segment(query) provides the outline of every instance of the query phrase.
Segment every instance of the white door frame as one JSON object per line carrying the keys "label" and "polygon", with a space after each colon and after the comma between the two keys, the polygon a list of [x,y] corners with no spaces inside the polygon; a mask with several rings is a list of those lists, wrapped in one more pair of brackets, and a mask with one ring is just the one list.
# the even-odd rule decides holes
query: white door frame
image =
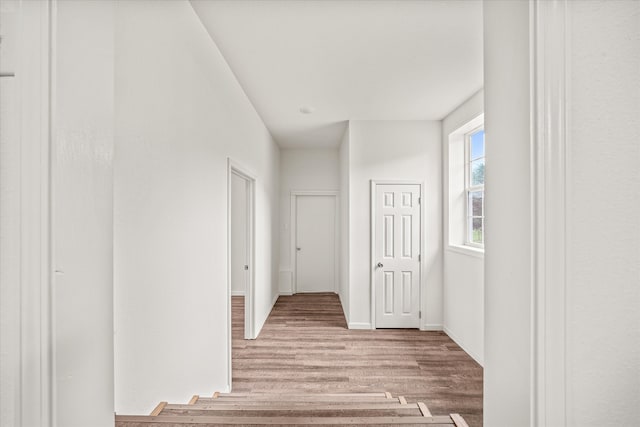
{"label": "white door frame", "polygon": [[335,203],[334,236],[334,278],[333,289],[337,294],[337,287],[339,279],[339,199],[339,191],[331,190],[292,190],[290,193],[291,212],[290,229],[290,254],[292,274],[292,294],[297,293],[297,277],[296,244],[297,222],[297,196],[330,196],[334,197]]}
{"label": "white door frame", "polygon": [[[20,147],[10,147],[20,150],[20,164],[10,188],[2,188],[6,191],[13,192],[19,204],[20,214],[19,223],[10,226],[20,229],[20,237],[9,242],[18,253],[20,278],[17,284],[20,300],[19,304],[1,307],[6,310],[10,318],[21,318],[20,324],[0,325],[2,336],[11,329],[19,335],[22,345],[16,351],[15,360],[19,365],[16,372],[9,372],[10,377],[14,375],[15,418],[9,421],[16,427],[46,427],[54,424],[56,399],[54,386],[56,381],[54,337],[55,315],[52,287],[54,280],[52,270],[52,215],[51,150],[52,126],[55,116],[55,94],[51,90],[55,60],[55,0],[44,2],[21,2],[18,12],[20,21],[15,34],[19,44],[19,58],[15,68],[7,68],[0,71],[15,74],[1,79],[14,79],[18,87],[20,123],[18,127],[21,137]],[[0,220],[8,227],[8,219],[3,216]],[[0,375],[4,378],[7,372],[2,371]]]}
{"label": "white door frame", "polygon": [[424,182],[420,181],[406,180],[371,180],[370,193],[371,191],[370,220],[371,229],[370,234],[370,300],[370,314],[371,328],[376,330],[376,315],[375,311],[376,301],[375,276],[374,272],[376,264],[375,249],[376,234],[375,225],[376,203],[376,187],[379,185],[418,185],[420,189],[419,192],[420,201],[419,205],[420,225],[420,229],[419,233],[420,239],[419,248],[420,252],[419,263],[419,271],[420,275],[419,282],[419,328],[421,329],[424,322],[425,305],[422,297],[423,295],[424,279],[425,275],[423,271],[424,264],[422,254],[425,254],[424,222],[425,222],[423,205],[424,195]]}
{"label": "white door frame", "polygon": [[244,322],[245,326],[245,330],[244,335],[245,339],[255,339],[255,303],[254,299],[255,291],[255,184],[256,180],[255,175],[232,159],[228,157],[227,178],[227,288],[228,310],[228,377],[229,391],[231,391],[232,373],[232,308],[231,299],[232,295],[231,272],[231,208],[232,176],[235,175],[246,181],[247,185],[247,201],[246,205],[247,211],[247,231],[246,235],[247,241],[247,264],[249,269],[248,280],[245,291],[245,318]]}
{"label": "white door frame", "polygon": [[569,64],[571,23],[569,19],[571,2],[567,0],[550,2],[537,0],[530,4],[531,20],[532,60],[530,66],[532,93],[531,107],[533,124],[532,128],[531,151],[534,155],[531,160],[533,201],[532,208],[532,302],[533,342],[531,353],[533,375],[531,387],[532,404],[531,425],[540,426],[567,425],[567,358],[565,345],[567,332],[566,308],[571,256],[570,249],[567,243],[571,236],[571,227],[567,210],[573,197],[569,180],[571,169],[571,140],[567,129],[571,127],[570,106],[570,71]]}

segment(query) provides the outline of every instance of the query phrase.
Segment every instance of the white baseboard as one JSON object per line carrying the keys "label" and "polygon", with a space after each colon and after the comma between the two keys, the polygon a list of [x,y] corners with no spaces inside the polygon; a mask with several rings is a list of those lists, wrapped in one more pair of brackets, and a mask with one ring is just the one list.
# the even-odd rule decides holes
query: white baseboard
{"label": "white baseboard", "polygon": [[351,329],[355,329],[368,330],[372,329],[371,323],[365,322],[349,322],[348,324],[348,328]]}
{"label": "white baseboard", "polygon": [[232,290],[231,295],[234,296],[245,296],[245,291],[237,290]]}
{"label": "white baseboard", "polygon": [[462,341],[455,336],[445,325],[442,330],[459,346],[470,356],[479,364],[484,367],[484,363],[483,358],[474,352],[469,350],[462,342]]}
{"label": "white baseboard", "polygon": [[420,329],[420,330],[425,331],[443,331],[443,325],[441,324],[424,324]]}
{"label": "white baseboard", "polygon": [[290,291],[281,291],[280,290],[279,295],[284,296],[291,296],[294,294]]}
{"label": "white baseboard", "polygon": [[281,294],[277,293],[276,294],[273,299],[271,305],[273,310],[273,308],[278,299],[280,295]]}

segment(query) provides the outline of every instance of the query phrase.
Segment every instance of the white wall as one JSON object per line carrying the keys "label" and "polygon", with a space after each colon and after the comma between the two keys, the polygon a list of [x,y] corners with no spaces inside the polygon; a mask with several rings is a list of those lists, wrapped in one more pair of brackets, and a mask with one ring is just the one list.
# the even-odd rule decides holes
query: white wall
{"label": "white wall", "polygon": [[442,283],[442,234],[441,123],[437,121],[350,121],[349,157],[350,217],[350,307],[349,314],[350,328],[371,328],[370,285],[371,264],[370,233],[370,180],[415,180],[424,182],[423,220],[425,244],[425,250],[422,254],[423,264],[423,297],[421,328],[442,329]]}
{"label": "white wall", "polygon": [[116,17],[116,128],[117,134],[115,176],[115,320],[116,412],[146,414],[160,401],[186,402],[193,394],[208,395],[228,388],[227,194],[227,157],[249,169],[256,178],[256,221],[255,306],[256,328],[259,332],[277,296],[278,256],[279,149],[188,2],[178,0],[157,2],[135,1],[118,2]]}
{"label": "white wall", "polygon": [[[443,207],[445,244],[444,259],[444,284],[443,288],[444,296],[444,329],[447,334],[479,363],[483,365],[484,347],[484,254],[476,250],[456,247],[455,243],[448,238],[451,228],[455,227],[464,229],[464,216],[458,222],[456,216],[450,224],[450,203],[446,202]],[[443,161],[443,188],[444,200],[448,201],[454,195],[450,193],[449,173],[449,154],[450,144],[449,135],[456,130],[484,112],[484,91],[479,91],[444,118],[442,123],[443,131],[442,145]],[[464,173],[464,169],[455,171]],[[461,160],[464,164],[464,155]]]}
{"label": "white wall", "polygon": [[[553,407],[541,411],[556,416],[559,410],[566,426],[626,425],[636,423],[640,413],[640,386],[639,307],[640,232],[638,228],[640,175],[637,168],[640,152],[637,142],[640,132],[640,3],[629,1],[567,1],[568,20],[567,81],[569,89],[566,93],[567,121],[566,217],[552,219],[567,226],[566,269],[566,290],[560,324],[550,323],[557,319],[540,311],[548,329],[567,327],[565,342],[547,343],[566,357],[562,365],[566,373],[560,381],[565,387],[565,394],[554,392],[555,401],[540,403]],[[525,2],[484,2],[485,46],[485,120],[487,139],[487,228],[485,288],[485,384],[484,425],[536,425],[530,420],[532,398],[531,319],[533,270],[536,266],[529,242],[533,225],[530,183],[531,169],[529,83],[529,7]],[[550,130],[536,126],[547,137]],[[560,95],[546,94],[555,102]],[[559,379],[541,378],[543,382]]]}
{"label": "white wall", "polygon": [[531,394],[531,299],[532,279],[530,234],[532,225],[531,210],[530,154],[529,63],[529,2],[504,1],[484,2],[484,34],[485,124],[487,169],[485,177],[486,197],[485,209],[487,234],[485,244],[485,342],[484,365],[484,423],[488,426],[529,426]]}
{"label": "white wall", "polygon": [[340,189],[339,172],[338,149],[283,149],[280,153],[280,268],[283,278],[280,284],[280,293],[288,295],[292,293],[290,276],[292,270],[291,249],[291,207],[290,196],[292,190],[329,190],[336,191]]}
{"label": "white wall", "polygon": [[53,259],[54,281],[53,285],[55,398],[55,424],[62,426],[113,426],[114,391],[113,328],[113,175],[114,123],[114,3],[110,1],[90,1],[59,1],[55,10],[55,34],[52,167]]}
{"label": "white wall", "polygon": [[638,167],[640,161],[640,4],[636,1],[578,1],[569,3],[571,12],[569,73],[570,154],[568,221],[571,227],[568,241],[567,334],[567,417],[570,426],[633,425],[640,419],[640,175]]}
{"label": "white wall", "polygon": [[247,274],[243,267],[248,263],[247,254],[247,181],[235,174],[231,174],[231,275],[231,287],[233,295],[245,295],[246,287],[246,278]]}
{"label": "white wall", "polygon": [[349,167],[350,157],[350,126],[348,123],[342,138],[339,151],[340,203],[340,216],[339,220],[340,224],[340,263],[339,267],[340,271],[340,277],[339,294],[346,320],[349,324],[350,314],[350,235],[350,171]]}

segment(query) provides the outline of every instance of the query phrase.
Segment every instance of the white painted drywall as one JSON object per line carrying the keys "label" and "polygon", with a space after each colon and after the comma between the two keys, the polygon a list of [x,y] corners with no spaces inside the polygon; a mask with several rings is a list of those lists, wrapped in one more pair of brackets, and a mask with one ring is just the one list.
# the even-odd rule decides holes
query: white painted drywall
{"label": "white painted drywall", "polygon": [[[567,233],[566,292],[565,296],[566,342],[561,344],[566,355],[566,396],[561,405],[566,408],[566,426],[624,425],[635,423],[640,415],[639,293],[640,239],[638,220],[640,213],[640,175],[637,168],[640,152],[637,142],[640,132],[640,4],[630,1],[567,1],[569,40],[567,62],[568,156],[566,214]],[[485,360],[484,425],[531,425],[531,305],[532,255],[528,241],[532,228],[530,178],[531,169],[529,93],[529,7],[525,2],[484,2],[485,46],[485,125],[487,137],[487,224],[485,288]]]}
{"label": "white painted drywall", "polygon": [[339,295],[347,323],[349,323],[350,315],[349,309],[350,293],[350,260],[349,256],[350,240],[350,180],[349,176],[350,172],[349,166],[350,138],[350,127],[348,122],[339,148],[339,162],[340,214],[339,220],[340,224],[340,245],[339,268],[340,274]]}
{"label": "white painted drywall", "polygon": [[567,426],[637,425],[640,414],[640,177],[640,56],[640,3],[636,1],[569,1],[571,14],[569,62],[570,168],[569,174],[568,219],[570,226],[568,245],[567,330]]}
{"label": "white painted drywall", "polygon": [[370,180],[415,180],[424,182],[423,219],[425,250],[422,254],[423,264],[423,312],[421,327],[432,329],[442,328],[442,283],[442,234],[441,121],[350,121],[349,157],[350,203],[350,297],[349,321],[353,327],[371,327],[370,286],[371,262],[370,231]]}
{"label": "white painted drywall", "polygon": [[533,220],[531,216],[530,148],[529,3],[505,0],[484,2],[485,123],[487,168],[485,181],[486,195],[485,288],[484,423],[488,426],[528,426],[530,421],[531,383],[531,303],[532,272],[531,229]]}
{"label": "white painted drywall", "polygon": [[232,172],[231,177],[231,271],[231,287],[233,295],[245,295],[247,274],[244,267],[248,262],[247,253],[247,181]]}
{"label": "white painted drywall", "polygon": [[[292,265],[291,254],[291,191],[314,190],[328,190],[335,191],[339,190],[339,172],[338,151],[337,147],[328,149],[283,149],[280,153],[280,270],[285,274],[291,274]],[[292,294],[291,283],[285,276],[280,284],[280,294]]]}
{"label": "white painted drywall", "polygon": [[52,159],[53,269],[54,366],[55,424],[61,426],[114,426],[113,295],[113,161],[114,139],[114,3],[110,1],[58,1],[53,18],[55,25],[53,123]]}
{"label": "white painted drywall", "polygon": [[[484,345],[484,256],[476,250],[466,250],[450,246],[460,242],[450,240],[450,230],[455,227],[464,229],[464,217],[450,220],[450,203],[444,203],[443,210],[445,244],[443,273],[444,277],[443,293],[444,331],[479,363],[483,365]],[[449,201],[459,194],[452,194],[453,188],[450,188],[449,170],[450,134],[484,113],[484,91],[479,91],[444,118],[442,122],[443,134],[442,144],[443,162],[443,191],[445,201]],[[452,177],[464,181],[464,168],[455,168],[458,176]],[[460,159],[464,165],[464,153]]]}
{"label": "white painted drywall", "polygon": [[255,308],[256,330],[260,331],[278,292],[279,149],[189,3],[185,0],[156,2],[138,1],[118,2],[116,12],[116,126],[117,136],[115,170],[115,320],[116,412],[146,414],[160,401],[185,402],[194,394],[207,395],[228,388],[227,197],[227,157],[231,158],[256,176],[255,269]]}

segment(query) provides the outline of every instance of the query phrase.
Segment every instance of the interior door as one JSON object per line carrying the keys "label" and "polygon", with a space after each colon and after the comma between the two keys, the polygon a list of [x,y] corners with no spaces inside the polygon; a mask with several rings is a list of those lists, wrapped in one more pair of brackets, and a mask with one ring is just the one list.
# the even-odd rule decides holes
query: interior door
{"label": "interior door", "polygon": [[230,220],[231,224],[231,283],[232,295],[239,296],[245,296],[249,275],[248,267],[249,261],[248,232],[248,194],[247,190],[248,182],[243,178],[232,172],[231,177],[231,216]]}
{"label": "interior door", "polygon": [[318,195],[309,196],[299,195],[296,199],[296,244],[295,248],[296,264],[296,292],[302,293],[323,292],[335,292],[335,227],[336,223],[335,212],[335,197]]}
{"label": "interior door", "polygon": [[375,188],[374,224],[375,229],[374,266],[375,308],[375,318],[376,328],[418,328],[420,313],[420,232],[421,228],[420,201],[420,186],[416,184],[378,184]]}

